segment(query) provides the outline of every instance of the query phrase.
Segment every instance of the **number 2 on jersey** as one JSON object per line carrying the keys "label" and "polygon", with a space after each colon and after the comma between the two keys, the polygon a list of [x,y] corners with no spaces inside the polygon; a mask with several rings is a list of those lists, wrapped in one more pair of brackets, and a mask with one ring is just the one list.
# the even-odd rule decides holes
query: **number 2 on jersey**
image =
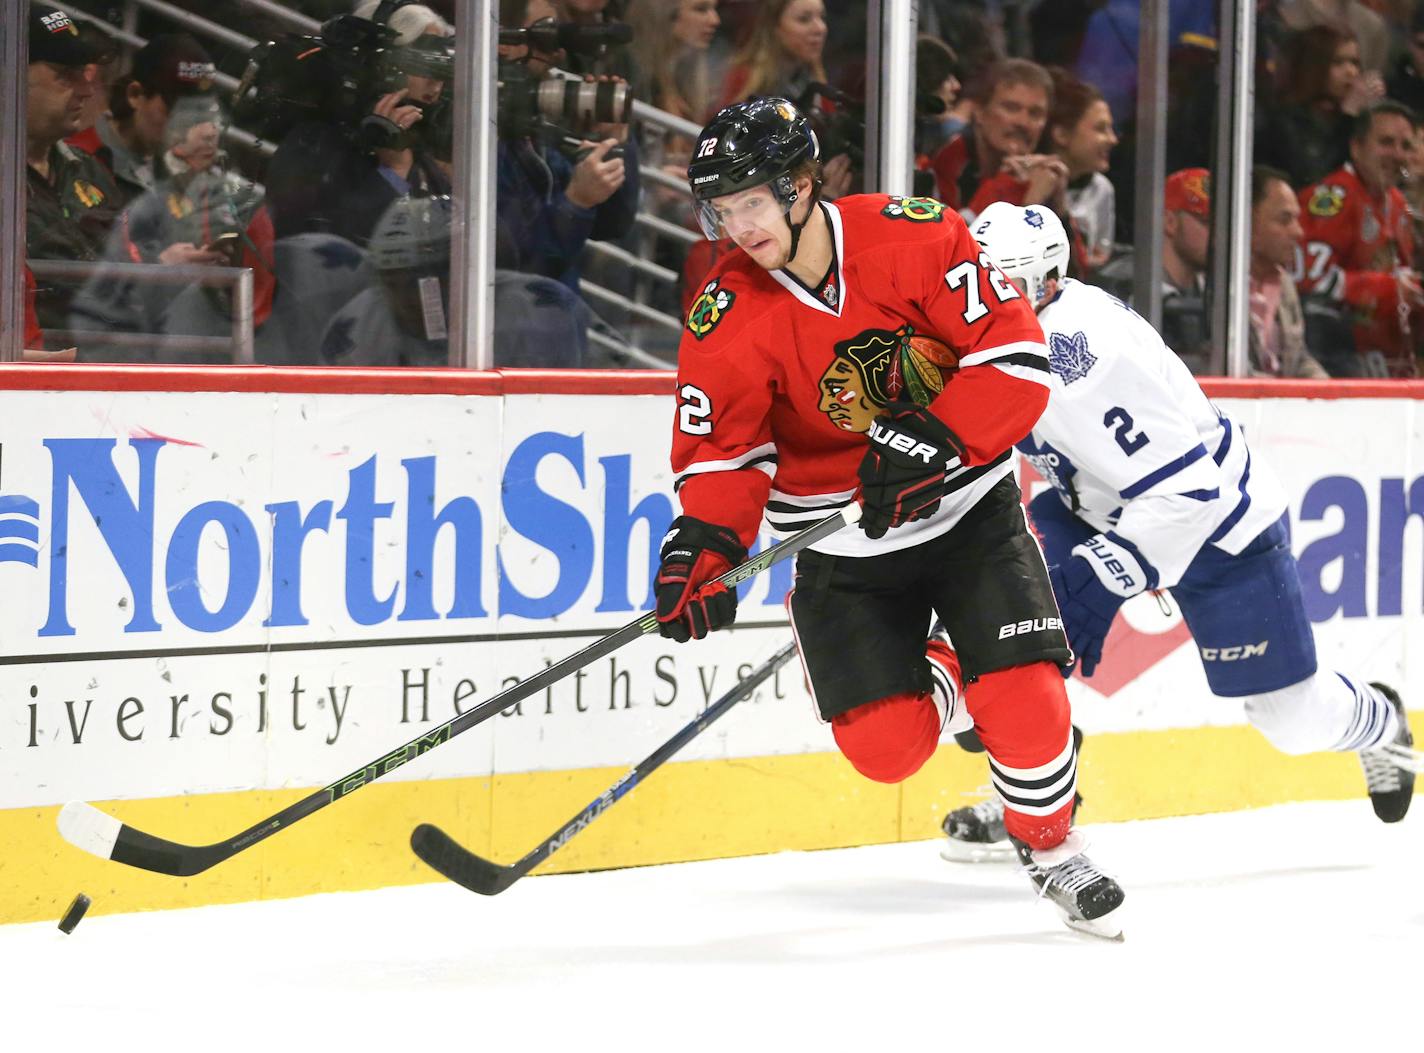
{"label": "number 2 on jersey", "polygon": [[979,289],[978,275],[980,268],[988,272],[991,287],[1000,303],[1019,297],[1020,293],[992,263],[986,253],[981,253],[977,262],[966,260],[947,271],[944,278],[949,290],[965,289],[966,306],[961,315],[966,323],[972,324],[989,313],[989,307],[984,304]]}
{"label": "number 2 on jersey", "polygon": [[1114,436],[1119,446],[1129,457],[1150,442],[1149,438],[1141,429],[1133,435],[1132,430],[1134,423],[1132,416],[1122,407],[1112,407],[1104,417],[1103,422],[1106,427],[1112,428],[1116,425]]}
{"label": "number 2 on jersey", "polygon": [[679,428],[683,433],[693,435],[706,435],[712,431],[712,423],[710,419],[712,411],[711,401],[705,392],[692,384],[685,384],[677,391],[681,401],[678,417]]}

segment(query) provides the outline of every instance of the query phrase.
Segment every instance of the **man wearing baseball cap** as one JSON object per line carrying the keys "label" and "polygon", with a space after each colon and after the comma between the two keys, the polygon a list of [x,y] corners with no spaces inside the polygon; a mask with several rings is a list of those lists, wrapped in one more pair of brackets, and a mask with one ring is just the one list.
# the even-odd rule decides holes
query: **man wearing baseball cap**
{"label": "man wearing baseball cap", "polygon": [[[27,257],[42,259],[98,260],[119,205],[117,192],[106,170],[89,156],[63,143],[64,138],[81,129],[86,104],[97,88],[90,66],[101,57],[99,47],[79,30],[65,12],[36,2],[30,6],[27,114]],[[72,290],[41,287],[35,304],[40,321],[46,328],[62,327]]]}
{"label": "man wearing baseball cap", "polygon": [[196,39],[184,33],[158,35],[134,54],[130,71],[116,81],[109,100],[109,116],[100,118],[96,127],[102,145],[96,156],[110,169],[126,204],[176,173],[168,171],[163,158],[176,109],[185,109],[194,120],[201,109],[205,118],[217,116],[217,104],[213,93],[215,67],[210,56]]}
{"label": "man wearing baseball cap", "polygon": [[[1209,348],[1204,293],[1210,230],[1210,176],[1206,168],[1185,168],[1168,175],[1164,189],[1162,280],[1163,313],[1161,335],[1165,343],[1180,355],[1194,372],[1202,372],[1209,364]],[[1100,268],[1094,281],[1131,305],[1136,262],[1131,252]]]}

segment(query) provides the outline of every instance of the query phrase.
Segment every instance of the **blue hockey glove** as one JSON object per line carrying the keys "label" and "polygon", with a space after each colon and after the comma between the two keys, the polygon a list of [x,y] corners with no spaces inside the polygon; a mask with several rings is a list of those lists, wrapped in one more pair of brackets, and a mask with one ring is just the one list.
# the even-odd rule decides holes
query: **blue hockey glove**
{"label": "blue hockey glove", "polygon": [[1083,677],[1092,677],[1101,658],[1104,642],[1119,609],[1126,599],[1156,585],[1156,573],[1150,566],[1144,567],[1133,551],[1116,539],[1099,533],[1074,547],[1067,561],[1048,569],[1070,646],[1076,655]]}

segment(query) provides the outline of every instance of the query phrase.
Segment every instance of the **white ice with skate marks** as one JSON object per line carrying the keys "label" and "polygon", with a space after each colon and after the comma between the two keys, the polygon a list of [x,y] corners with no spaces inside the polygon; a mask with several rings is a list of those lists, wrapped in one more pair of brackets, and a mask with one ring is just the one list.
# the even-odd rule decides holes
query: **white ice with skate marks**
{"label": "white ice with skate marks", "polygon": [[[1251,812],[1087,827],[1090,854],[1125,885],[1124,944],[1070,934],[1013,865],[973,867],[944,863],[932,842],[527,879],[495,899],[482,898],[449,884],[160,913],[88,918],[67,938],[50,923],[0,928],[3,1048],[24,1053],[331,1050],[626,1049],[743,1050],[988,1049],[1019,1045],[1058,1050],[1345,1050],[1382,1038],[1415,1049],[1414,1024],[1394,1017],[1418,991],[1417,953],[1424,944],[1424,808],[1393,828],[1377,823],[1364,800],[1283,806]],[[55,917],[78,889],[55,889]]]}

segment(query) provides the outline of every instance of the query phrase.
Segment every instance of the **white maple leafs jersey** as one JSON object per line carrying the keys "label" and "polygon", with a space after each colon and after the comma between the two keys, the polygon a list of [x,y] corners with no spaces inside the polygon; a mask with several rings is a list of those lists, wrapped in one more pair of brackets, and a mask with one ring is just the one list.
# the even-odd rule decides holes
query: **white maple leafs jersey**
{"label": "white maple leafs jersey", "polygon": [[1018,447],[1075,515],[1099,531],[1136,549],[1151,588],[1167,588],[1178,583],[1191,561],[1206,544],[1235,555],[1282,515],[1286,502],[1280,483],[1265,465],[1253,459],[1241,428],[1209,401],[1188,369],[1144,319],[1106,291],[1070,279],[1038,316],[1049,346],[1054,385],[1046,411]]}

